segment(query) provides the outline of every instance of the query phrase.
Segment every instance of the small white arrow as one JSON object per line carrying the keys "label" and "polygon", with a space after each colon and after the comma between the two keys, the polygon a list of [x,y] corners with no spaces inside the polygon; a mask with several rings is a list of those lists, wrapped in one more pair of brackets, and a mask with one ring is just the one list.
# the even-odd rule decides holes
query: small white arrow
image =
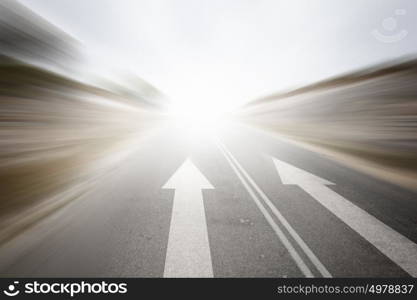
{"label": "small white arrow", "polygon": [[164,277],[213,277],[212,265],[203,199],[202,189],[212,189],[214,188],[210,183],[188,158],[179,169],[174,174],[163,187],[163,189],[175,189],[175,194],[167,250],[164,273]]}
{"label": "small white arrow", "polygon": [[290,184],[297,185],[314,198],[336,216],[378,249],[380,251],[412,276],[417,278],[417,245],[407,238],[394,230],[377,219],[327,187],[325,186],[335,184],[277,159],[273,158],[274,163],[281,178],[283,184]]}

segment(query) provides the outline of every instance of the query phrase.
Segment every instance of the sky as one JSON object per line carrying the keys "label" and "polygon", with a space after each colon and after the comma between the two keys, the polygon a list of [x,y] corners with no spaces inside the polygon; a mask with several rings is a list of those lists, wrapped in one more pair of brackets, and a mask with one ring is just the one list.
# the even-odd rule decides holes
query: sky
{"label": "sky", "polygon": [[112,77],[120,70],[126,70],[143,78],[161,90],[173,100],[186,105],[221,107],[226,110],[261,96],[298,87],[353,70],[407,55],[417,54],[417,0],[289,0],[285,1],[273,0],[143,0],[20,0],[20,2],[81,42],[88,69],[103,76]]}

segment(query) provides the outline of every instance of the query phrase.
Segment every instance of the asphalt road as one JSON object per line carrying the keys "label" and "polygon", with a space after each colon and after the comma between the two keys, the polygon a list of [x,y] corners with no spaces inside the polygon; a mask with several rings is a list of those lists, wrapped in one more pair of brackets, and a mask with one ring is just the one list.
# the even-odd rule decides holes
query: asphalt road
{"label": "asphalt road", "polygon": [[[367,176],[305,149],[251,129],[236,127],[222,133],[217,139],[195,135],[191,138],[176,134],[174,129],[166,129],[150,137],[82,197],[44,219],[0,248],[0,276],[53,277],[57,276],[138,277],[188,276],[221,277],[393,277],[416,276],[417,254],[417,194]],[[309,173],[292,173],[292,166]],[[304,185],[290,184],[300,178]],[[305,174],[315,175],[315,179],[307,178]]]}

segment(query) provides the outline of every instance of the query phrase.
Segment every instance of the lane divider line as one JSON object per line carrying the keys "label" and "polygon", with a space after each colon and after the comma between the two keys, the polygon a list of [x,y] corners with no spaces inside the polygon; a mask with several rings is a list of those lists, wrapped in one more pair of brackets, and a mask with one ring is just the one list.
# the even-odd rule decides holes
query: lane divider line
{"label": "lane divider line", "polygon": [[250,195],[261,212],[278,237],[285,247],[295,262],[300,270],[304,275],[306,277],[311,278],[315,277],[311,271],[299,254],[283,232],[280,228],[275,222],[272,217],[256,195],[253,190],[246,181],[241,174],[224,150],[220,146],[220,148],[226,159],[237,176],[242,183],[245,188]]}
{"label": "lane divider line", "polygon": [[262,213],[269,224],[275,232],[290,254],[299,268],[306,277],[314,277],[313,273],[306,264],[280,227],[276,224],[273,218],[257,196],[255,192],[256,191],[294,240],[317,269],[323,277],[333,277],[330,273],[292,227],[285,218],[272,203],[259,187],[233,156],[227,148],[219,141],[215,142],[238,177]]}

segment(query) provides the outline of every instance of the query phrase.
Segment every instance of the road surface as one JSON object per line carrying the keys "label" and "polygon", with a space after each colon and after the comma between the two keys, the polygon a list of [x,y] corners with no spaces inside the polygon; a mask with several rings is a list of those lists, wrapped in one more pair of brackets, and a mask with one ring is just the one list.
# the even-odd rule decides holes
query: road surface
{"label": "road surface", "polygon": [[232,127],[214,138],[205,135],[189,137],[176,134],[174,129],[165,129],[149,138],[82,197],[47,217],[0,248],[0,275],[5,276],[53,277],[57,276],[132,277],[392,277],[417,276],[417,215],[416,194],[357,172],[317,154],[255,130],[241,127]]}

